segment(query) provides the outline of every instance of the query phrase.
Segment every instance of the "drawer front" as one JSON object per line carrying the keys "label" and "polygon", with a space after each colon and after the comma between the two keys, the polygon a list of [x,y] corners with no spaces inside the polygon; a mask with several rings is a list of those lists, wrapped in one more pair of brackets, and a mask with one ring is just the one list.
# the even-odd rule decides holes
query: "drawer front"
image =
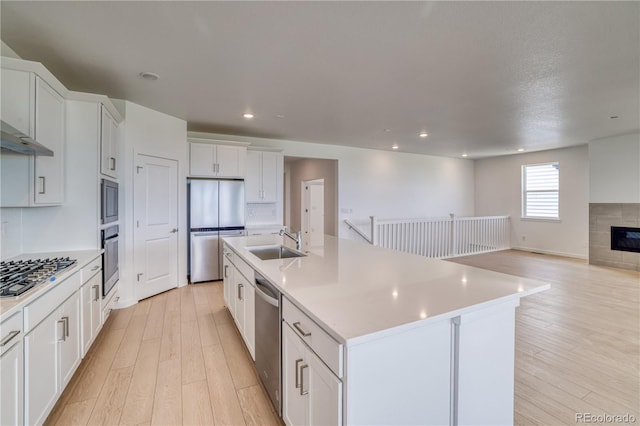
{"label": "drawer front", "polygon": [[0,325],[0,354],[3,354],[17,343],[22,340],[23,323],[22,322],[22,311],[18,311],[4,321]]}
{"label": "drawer front", "polygon": [[76,291],[80,288],[81,282],[80,273],[76,272],[62,281],[54,284],[52,289],[44,293],[37,299],[23,308],[24,314],[24,333],[26,334],[52,312]]}
{"label": "drawer front", "polygon": [[248,280],[251,285],[254,285],[255,277],[253,268],[247,264],[244,260],[240,258],[240,256],[235,255],[233,260],[232,260],[234,264],[244,277]]}
{"label": "drawer front", "polygon": [[103,257],[99,256],[89,263],[89,264],[82,268],[81,273],[82,283],[84,284],[96,274],[101,271],[102,267],[102,258]]}
{"label": "drawer front", "polygon": [[295,332],[319,357],[333,372],[337,376],[342,379],[343,371],[343,345],[335,340],[316,323],[287,299],[288,298],[282,297],[282,312],[283,318],[292,328]]}

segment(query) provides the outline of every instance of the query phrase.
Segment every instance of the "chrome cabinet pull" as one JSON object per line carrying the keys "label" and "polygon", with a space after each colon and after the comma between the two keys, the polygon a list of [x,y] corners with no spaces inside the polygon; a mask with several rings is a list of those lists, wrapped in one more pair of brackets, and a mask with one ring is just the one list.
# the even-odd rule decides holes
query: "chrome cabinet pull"
{"label": "chrome cabinet pull", "polygon": [[303,361],[302,357],[301,359],[297,359],[295,362],[295,387],[298,388],[300,387],[299,378],[299,363]]}
{"label": "chrome cabinet pull", "polygon": [[305,392],[304,387],[304,369],[307,368],[308,368],[308,364],[305,364],[300,367],[300,395],[307,395],[309,392],[308,388]]}
{"label": "chrome cabinet pull", "polygon": [[110,170],[115,171],[116,169],[116,159],[114,157],[110,157]]}
{"label": "chrome cabinet pull", "polygon": [[300,324],[300,322],[295,322],[294,324],[293,322],[293,326],[303,337],[307,337],[311,336],[311,332],[307,332],[303,330]]}
{"label": "chrome cabinet pull", "polygon": [[62,319],[57,321],[57,323],[62,325],[62,331],[61,335],[62,339],[59,338],[58,341],[66,341],[66,336],[65,332],[66,328],[65,327],[65,323],[64,318]]}
{"label": "chrome cabinet pull", "polygon": [[177,228],[173,228],[170,232],[171,233],[177,233],[178,231],[178,229]]}
{"label": "chrome cabinet pull", "polygon": [[0,341],[0,347],[4,347],[5,346],[19,334],[20,334],[20,331],[18,330],[13,330],[15,331],[11,331],[5,338]]}
{"label": "chrome cabinet pull", "polygon": [[64,322],[65,337],[69,337],[69,317],[67,316],[61,318]]}
{"label": "chrome cabinet pull", "polygon": [[227,278],[228,278],[227,269],[228,271],[228,265],[225,265],[224,268],[224,277]]}
{"label": "chrome cabinet pull", "polygon": [[94,266],[91,270],[91,271],[95,271],[99,269],[100,267],[101,266],[98,265]]}
{"label": "chrome cabinet pull", "polygon": [[92,287],[94,290],[94,300],[92,301],[97,302],[99,299],[99,287],[100,286],[96,285]]}
{"label": "chrome cabinet pull", "polygon": [[45,194],[46,192],[46,177],[44,176],[39,176],[39,178],[41,181],[41,191],[39,191],[39,194]]}
{"label": "chrome cabinet pull", "polygon": [[243,300],[242,291],[243,293],[243,284],[238,284],[238,298],[239,300]]}

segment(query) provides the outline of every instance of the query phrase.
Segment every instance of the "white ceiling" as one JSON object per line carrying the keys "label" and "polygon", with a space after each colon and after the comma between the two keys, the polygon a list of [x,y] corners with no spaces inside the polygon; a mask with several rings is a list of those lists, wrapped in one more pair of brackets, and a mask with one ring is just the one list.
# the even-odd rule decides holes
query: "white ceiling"
{"label": "white ceiling", "polygon": [[[15,2],[1,1],[1,39],[23,58],[41,62],[71,90],[94,92],[131,101],[187,120],[189,130],[276,138],[385,149],[397,142],[401,151],[459,157],[464,151],[472,158],[515,153],[519,147],[531,151],[583,144],[592,139],[630,132],[640,129],[640,2],[144,2]],[[162,78],[152,83],[137,76],[142,70],[158,73]],[[256,115],[251,122],[241,117],[248,110]],[[417,136],[424,129],[430,134],[425,140]]]}

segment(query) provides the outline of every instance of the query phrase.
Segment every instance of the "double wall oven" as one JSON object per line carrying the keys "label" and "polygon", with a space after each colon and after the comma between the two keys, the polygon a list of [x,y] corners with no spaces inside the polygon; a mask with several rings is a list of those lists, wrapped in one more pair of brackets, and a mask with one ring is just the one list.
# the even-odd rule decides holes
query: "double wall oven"
{"label": "double wall oven", "polygon": [[118,183],[106,179],[102,179],[101,184],[101,246],[104,251],[102,255],[103,265],[103,278],[102,295],[104,299],[113,288],[119,279],[118,243],[119,239],[119,227],[117,223],[119,219],[118,196]]}

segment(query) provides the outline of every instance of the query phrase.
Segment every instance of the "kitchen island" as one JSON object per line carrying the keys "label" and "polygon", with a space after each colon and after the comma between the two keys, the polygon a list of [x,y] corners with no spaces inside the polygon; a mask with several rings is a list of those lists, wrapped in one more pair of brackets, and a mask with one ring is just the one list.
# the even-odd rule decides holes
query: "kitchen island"
{"label": "kitchen island", "polygon": [[290,245],[279,236],[264,235],[224,239],[228,249],[282,292],[282,416],[286,423],[399,424],[513,424],[515,311],[520,298],[550,288],[546,283],[403,253],[325,235],[324,246],[299,257],[263,260],[251,252],[256,246]]}

